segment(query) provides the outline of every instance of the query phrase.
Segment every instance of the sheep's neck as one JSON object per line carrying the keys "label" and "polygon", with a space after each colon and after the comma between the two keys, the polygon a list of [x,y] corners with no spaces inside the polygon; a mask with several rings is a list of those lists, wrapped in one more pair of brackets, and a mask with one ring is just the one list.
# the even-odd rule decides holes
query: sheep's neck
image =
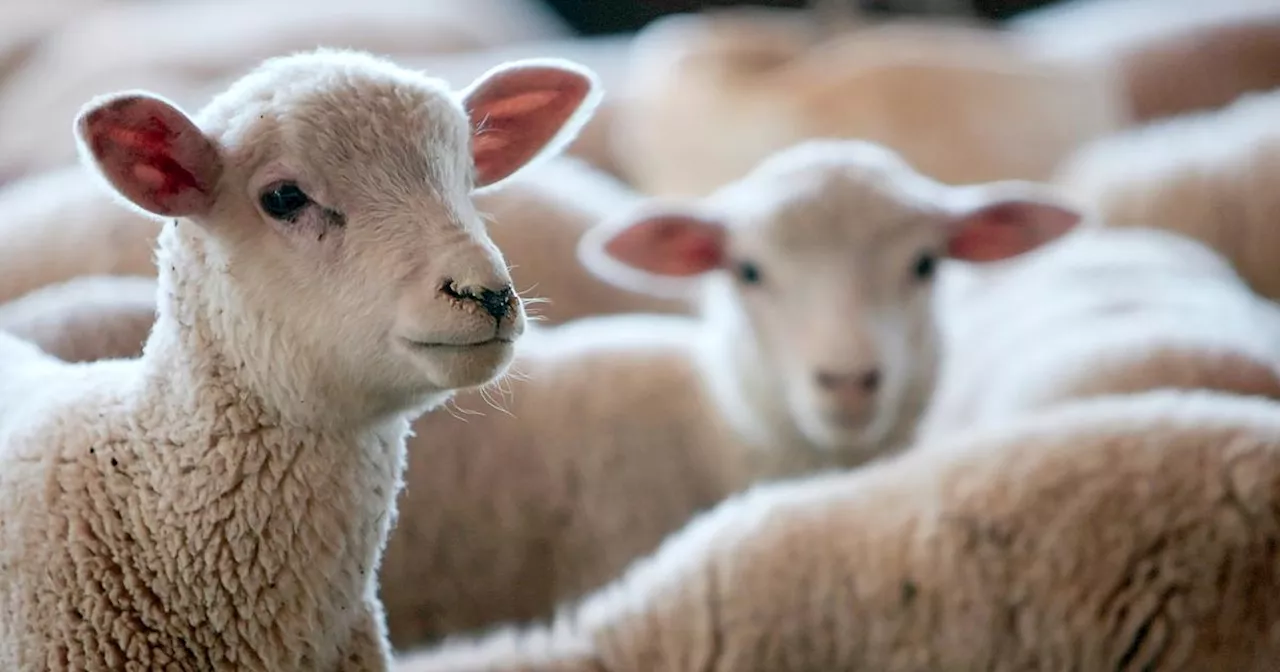
{"label": "sheep's neck", "polygon": [[[174,581],[169,590],[192,590],[217,603],[224,592],[231,620],[245,619],[238,631],[290,629],[293,625],[275,618],[253,622],[255,614],[296,614],[303,621],[333,617],[341,605],[345,617],[356,613],[375,591],[375,577],[404,467],[407,419],[403,414],[354,425],[308,424],[270,404],[242,377],[246,363],[221,346],[200,293],[207,284],[182,275],[193,262],[190,249],[161,249],[159,316],[143,355],[143,389],[139,401],[148,454],[145,486],[130,490],[141,500],[128,507],[149,511],[189,549],[219,549],[236,557],[234,577],[223,575],[229,559],[206,550],[168,560],[173,566],[158,581]],[[329,632],[321,630],[305,636],[320,641],[342,637],[342,631]],[[238,603],[262,605],[247,613],[233,606]]]}

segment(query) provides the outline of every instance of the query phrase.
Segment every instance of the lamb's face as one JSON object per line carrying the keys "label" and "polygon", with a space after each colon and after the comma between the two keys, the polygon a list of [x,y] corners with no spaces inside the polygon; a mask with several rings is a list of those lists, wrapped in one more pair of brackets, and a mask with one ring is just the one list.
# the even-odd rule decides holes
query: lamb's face
{"label": "lamb's face", "polygon": [[239,104],[243,127],[231,123],[216,136],[227,149],[229,172],[219,207],[235,229],[219,236],[254,302],[261,302],[290,325],[290,338],[309,342],[331,362],[347,360],[346,366],[408,389],[421,386],[423,377],[432,388],[448,389],[485,383],[501,372],[512,357],[513,342],[523,331],[526,319],[501,253],[493,244],[470,200],[474,182],[468,118],[448,93],[417,78],[366,68],[335,72],[309,69],[294,73],[276,72],[269,97],[249,96],[255,104]]}
{"label": "lamb's face", "polygon": [[[201,226],[193,232],[229,272],[236,301],[252,312],[270,316],[281,339],[321,360],[352,384],[362,382],[381,393],[417,395],[487,383],[506,369],[525,324],[524,308],[513,289],[503,256],[489,238],[471,200],[472,191],[503,180],[543,150],[584,105],[593,83],[583,72],[547,65],[493,71],[459,97],[436,81],[366,56],[343,52],[318,52],[269,61],[216,99],[201,113],[199,128],[184,126],[177,110],[168,115],[170,143],[180,146],[184,134],[202,139],[212,157],[176,158],[179,164],[217,163],[220,172],[208,178],[208,206],[180,213],[146,193],[139,205],[156,214],[184,214]],[[126,103],[154,107],[154,97]],[[95,114],[86,115],[91,136]]]}
{"label": "lamb's face", "polygon": [[1010,199],[1006,192],[1016,185],[951,188],[917,174],[891,151],[859,141],[814,141],[800,144],[765,161],[748,176],[716,193],[699,208],[652,207],[584,235],[582,257],[593,269],[616,282],[641,290],[657,276],[669,283],[678,278],[703,277],[704,314],[725,348],[743,354],[732,365],[756,370],[736,376],[758,383],[747,395],[789,415],[795,427],[816,446],[833,451],[859,451],[914,420],[933,383],[938,352],[932,304],[934,273],[944,257],[990,262],[1023,253],[1061,235],[1078,221],[1076,213],[1029,194]]}
{"label": "lamb's face", "polygon": [[929,386],[934,374],[937,350],[932,312],[932,289],[938,264],[947,253],[945,214],[929,198],[928,184],[902,183],[894,172],[900,167],[877,154],[850,153],[839,158],[762,166],[758,174],[717,198],[731,223],[725,246],[724,279],[710,284],[705,302],[710,310],[736,316],[742,338],[754,339],[760,357],[797,429],[814,445],[834,451],[878,442],[896,428],[921,386]]}

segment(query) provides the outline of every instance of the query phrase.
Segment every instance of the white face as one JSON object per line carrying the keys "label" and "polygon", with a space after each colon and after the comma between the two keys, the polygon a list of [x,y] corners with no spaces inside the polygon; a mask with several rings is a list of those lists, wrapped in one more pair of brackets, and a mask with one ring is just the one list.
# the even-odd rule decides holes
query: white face
{"label": "white face", "polygon": [[255,123],[247,134],[256,141],[226,142],[227,185],[240,185],[222,196],[214,213],[218,222],[235,222],[234,230],[216,232],[248,299],[270,310],[288,337],[348,377],[396,392],[446,390],[486,383],[505,369],[513,355],[513,341],[525,330],[525,312],[511,285],[504,258],[491,241],[471,201],[473,183],[467,118],[454,102],[436,91],[362,79],[348,85],[365,93],[342,107],[325,106],[319,96],[300,95],[291,104],[273,103],[274,118]]}
{"label": "white face", "polygon": [[269,61],[203,110],[199,127],[163,100],[137,95],[91,105],[77,122],[85,148],[117,190],[144,210],[167,217],[184,216],[200,226],[181,228],[206,266],[204,285],[235,296],[205,300],[206,304],[236,306],[237,318],[254,326],[242,338],[269,361],[275,352],[300,352],[321,367],[308,384],[356,389],[394,406],[399,399],[483,384],[501,374],[513,358],[513,342],[525,329],[525,315],[501,254],[491,241],[471,200],[474,191],[506,178],[544,150],[593,93],[593,79],[582,71],[544,62],[491,71],[459,97],[433,80],[367,56],[342,52],[318,52]]}
{"label": "white face", "polygon": [[[815,445],[832,448],[877,441],[895,427],[913,381],[932,376],[934,339],[931,298],[934,273],[945,252],[945,240],[938,222],[920,215],[917,221],[883,232],[871,246],[852,236],[788,236],[787,227],[745,227],[733,231],[727,240],[726,280],[713,284],[707,300],[735,303],[744,322],[741,338],[754,338],[770,378],[781,386],[785,403],[797,428]],[[855,218],[844,225],[846,231],[858,226]]]}
{"label": "white face", "polygon": [[914,423],[933,385],[938,349],[932,297],[935,271],[945,257],[981,262],[1014,257],[1059,236],[1079,220],[1073,211],[1040,199],[1016,184],[948,187],[921,176],[887,150],[858,141],[812,141],[777,154],[741,180],[719,190],[698,207],[651,206],[584,234],[580,258],[599,275],[633,289],[668,292],[695,279],[701,284],[704,316],[722,351],[731,354],[727,375],[752,388],[742,394],[775,418],[780,409],[813,445],[833,451],[861,450]]}

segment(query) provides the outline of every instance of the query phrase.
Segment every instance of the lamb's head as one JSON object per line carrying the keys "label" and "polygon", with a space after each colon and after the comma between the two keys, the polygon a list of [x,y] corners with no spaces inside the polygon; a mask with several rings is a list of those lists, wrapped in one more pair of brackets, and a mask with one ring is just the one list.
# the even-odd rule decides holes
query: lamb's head
{"label": "lamb's head", "polygon": [[890,150],[858,140],[805,141],[771,157],[742,179],[691,205],[653,203],[588,233],[579,249],[584,262],[603,276],[628,287],[664,293],[686,291],[691,280],[699,283],[707,326],[725,365],[718,373],[732,378],[754,416],[782,421],[817,449],[846,454],[854,461],[913,427],[933,387],[938,349],[932,302],[934,274],[943,258],[987,262],[1014,257],[1061,236],[1078,222],[1079,214],[1039,193],[1033,185],[1011,182],[959,187],[945,185],[918,174]]}
{"label": "lamb's head", "polygon": [[537,157],[558,150],[580,128],[600,95],[591,72],[562,61],[518,61],[491,70],[458,94],[442,82],[361,53],[321,50],[268,60],[217,97],[193,119],[162,97],[138,91],[109,95],[89,103],[75,122],[83,156],[118,194],[142,212],[174,222],[161,234],[161,316],[167,292],[179,294],[196,321],[206,321],[214,347],[240,348],[239,360],[255,358],[256,368],[278,367],[277,378],[300,377],[274,360],[297,362],[297,353],[325,371],[294,387],[341,386],[383,399],[426,398],[453,389],[486,383],[505,370],[526,320],[502,256],[488,236],[471,194],[501,181]]}

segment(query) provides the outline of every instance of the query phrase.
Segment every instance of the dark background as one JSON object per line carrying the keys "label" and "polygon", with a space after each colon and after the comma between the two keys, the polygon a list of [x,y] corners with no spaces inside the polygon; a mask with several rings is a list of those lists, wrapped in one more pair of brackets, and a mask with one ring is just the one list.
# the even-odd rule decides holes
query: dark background
{"label": "dark background", "polygon": [[[797,8],[807,5],[806,0],[751,0],[746,2],[729,0],[541,0],[564,18],[575,30],[584,35],[600,35],[635,31],[654,19],[667,14],[694,11],[705,8],[748,5],[770,7]],[[1062,0],[972,0],[971,4],[974,15],[994,21],[1004,20],[1024,11],[1057,3]],[[857,4],[869,13],[887,15],[901,15],[906,13],[895,7],[898,3],[893,0],[857,0]]]}

